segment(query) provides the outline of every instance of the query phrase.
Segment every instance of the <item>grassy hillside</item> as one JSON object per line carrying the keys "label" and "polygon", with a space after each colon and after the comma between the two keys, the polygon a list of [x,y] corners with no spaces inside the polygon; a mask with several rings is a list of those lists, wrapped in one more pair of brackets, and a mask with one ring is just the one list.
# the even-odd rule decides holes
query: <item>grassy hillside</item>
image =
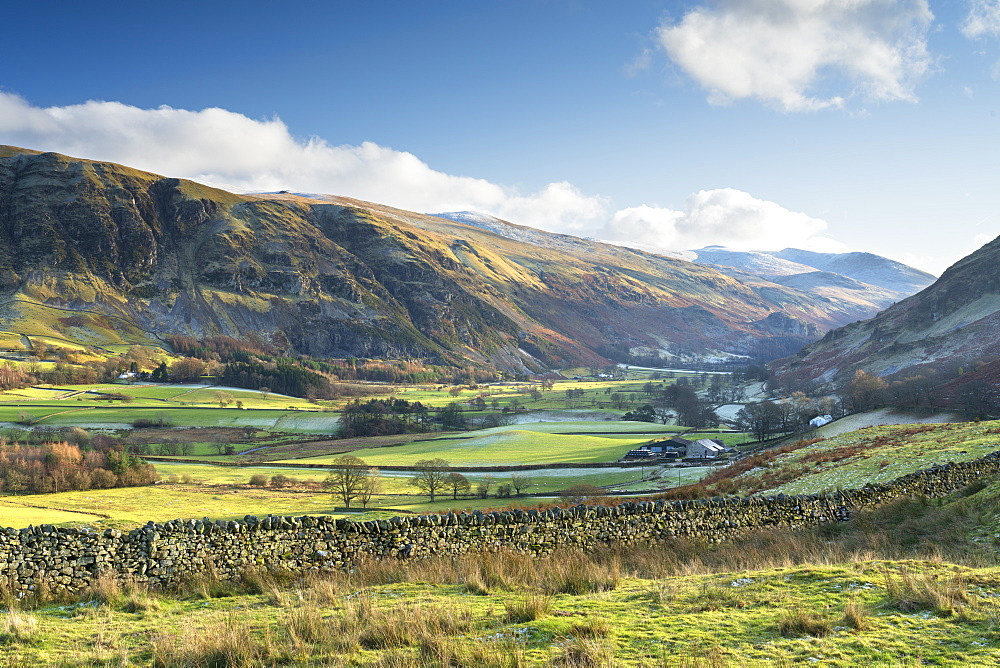
{"label": "grassy hillside", "polygon": [[871,427],[815,442],[801,441],[794,445],[767,451],[754,458],[746,459],[715,474],[710,488],[722,492],[774,494],[810,494],[839,489],[857,488],[869,483],[886,482],[912,472],[946,462],[971,460],[1000,449],[1000,421],[993,422],[884,426]]}
{"label": "grassy hillside", "polygon": [[975,362],[993,360],[1000,356],[1000,339],[996,335],[1000,314],[1000,280],[995,269],[1000,248],[1000,239],[995,239],[947,269],[937,281],[919,293],[897,303],[871,319],[854,323],[831,331],[822,339],[794,355],[775,363],[773,370],[782,382],[818,381],[829,387],[840,387],[846,384],[858,368],[879,375],[901,378],[937,372],[942,383],[955,378],[958,367],[975,366]]}

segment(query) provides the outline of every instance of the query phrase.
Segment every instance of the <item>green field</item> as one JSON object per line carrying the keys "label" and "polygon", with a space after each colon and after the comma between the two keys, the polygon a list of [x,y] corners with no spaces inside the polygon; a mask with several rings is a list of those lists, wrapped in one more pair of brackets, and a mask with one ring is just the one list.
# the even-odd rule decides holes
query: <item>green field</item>
{"label": "green field", "polygon": [[5,331],[0,331],[0,348],[7,350],[15,350],[19,351],[26,350],[22,336],[18,333]]}
{"label": "green field", "polygon": [[[485,411],[466,410],[466,416],[475,420],[499,407],[526,406],[539,418],[551,420],[477,431],[336,440],[324,437],[337,431],[339,415],[330,401],[319,405],[297,398],[249,390],[188,384],[122,383],[54,387],[40,386],[0,393],[0,423],[31,422],[31,426],[51,429],[73,427],[105,431],[127,439],[124,443],[161,458],[199,459],[207,466],[158,461],[156,466],[168,483],[151,488],[73,492],[34,497],[4,497],[0,525],[23,526],[33,523],[76,524],[89,521],[126,525],[179,517],[233,518],[248,514],[333,512],[333,500],[315,485],[329,473],[323,470],[293,470],[297,464],[328,464],[347,451],[375,466],[411,465],[422,459],[442,458],[460,467],[533,464],[613,462],[638,445],[683,431],[680,427],[617,420],[624,410],[607,408],[613,394],[620,393],[626,403],[643,400],[642,381],[565,381],[535,400],[530,396],[537,384],[511,383],[454,391],[451,386],[393,388],[393,396],[440,406],[457,401],[468,403],[482,395],[490,407]],[[665,472],[648,467],[638,469],[587,469],[531,471],[530,494],[551,495],[577,484],[645,493],[700,479],[708,469],[688,469]],[[541,503],[529,496],[511,500],[492,496],[511,474],[474,472],[467,476],[474,487],[489,477],[494,486],[490,498],[439,499],[432,505],[408,483],[410,475],[385,474],[384,494],[376,499],[372,517],[394,512],[422,512]],[[296,477],[303,485],[295,489],[248,488],[250,475],[280,475]],[[268,462],[272,468],[233,467],[220,465],[251,461]],[[256,450],[248,455],[218,455],[219,449],[228,445],[237,451]],[[97,401],[101,394],[125,394],[131,401]],[[130,429],[136,420],[163,423],[163,427]],[[566,402],[566,389],[582,389],[585,395]],[[21,425],[6,429],[7,438],[21,437]],[[177,443],[170,451],[164,443]]]}
{"label": "green field", "polygon": [[335,506],[332,496],[319,492],[308,493],[287,491],[257,490],[252,488],[226,489],[216,486],[170,483],[156,486],[84,491],[42,495],[7,496],[0,499],[0,525],[16,527],[45,523],[62,524],[66,523],[126,526],[138,526],[150,521],[209,517],[213,519],[240,519],[247,515],[317,515],[332,514]]}
{"label": "green field", "polygon": [[[451,437],[418,442],[389,448],[361,449],[352,453],[374,466],[409,465],[423,459],[442,458],[457,466],[486,466],[491,465],[605,462],[615,461],[631,449],[650,440],[651,436],[623,434],[614,436],[570,435],[552,434],[507,428],[495,433],[464,438]],[[313,457],[296,461],[303,463],[330,463],[332,457]]]}
{"label": "green field", "polygon": [[[676,433],[686,430],[682,427],[661,425],[652,423],[628,421],[560,421],[558,422],[528,422],[509,426],[478,430],[474,433],[478,435],[490,435],[514,429],[519,431],[554,434],[590,434],[595,433],[604,434],[608,433],[623,434],[635,433],[655,435]],[[466,436],[459,435],[451,437],[462,438]]]}
{"label": "green field", "polygon": [[723,441],[725,445],[730,447],[755,442],[752,435],[744,432],[706,431],[708,432],[692,432],[684,433],[682,437],[689,440],[697,440],[706,438],[711,439],[715,439]]}

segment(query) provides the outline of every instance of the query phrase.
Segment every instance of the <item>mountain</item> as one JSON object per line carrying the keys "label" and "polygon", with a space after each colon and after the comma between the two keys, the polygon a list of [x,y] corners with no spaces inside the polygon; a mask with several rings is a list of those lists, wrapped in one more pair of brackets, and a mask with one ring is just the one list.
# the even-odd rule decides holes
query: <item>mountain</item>
{"label": "mountain", "polygon": [[788,353],[830,328],[858,318],[857,305],[756,277],[738,280],[711,267],[565,235],[555,235],[496,220],[493,229],[341,197],[286,193],[239,195],[181,179],[160,176],[119,165],[0,146],[0,317],[8,336],[41,336],[100,346],[134,343],[161,345],[167,334],[258,339],[284,352],[317,356],[414,357],[456,364],[488,364],[517,372],[574,363],[603,364],[610,358],[661,352],[673,359],[697,359],[705,356]]}
{"label": "mountain", "polygon": [[845,383],[857,368],[884,376],[896,374],[908,377],[928,368],[942,373],[942,378],[954,377],[960,367],[970,368],[1000,357],[1000,274],[996,269],[1000,260],[1000,239],[996,239],[951,267],[929,287],[889,308],[871,319],[828,332],[821,340],[807,347],[797,354],[773,364],[776,374],[785,382],[813,381],[832,387]]}
{"label": "mountain", "polygon": [[795,249],[786,249],[777,252],[757,251],[738,251],[718,246],[712,246],[690,251],[694,262],[711,266],[745,281],[748,274],[829,299],[838,304],[852,304],[861,319],[869,318],[885,308],[929,285],[935,279],[932,275],[883,257],[868,253],[819,253]]}
{"label": "mountain", "polygon": [[881,256],[866,252],[832,253],[821,253],[796,249],[785,249],[774,254],[777,258],[813,267],[822,271],[839,274],[866,283],[907,295],[911,295],[931,284],[936,279],[933,275]]}
{"label": "mountain", "polygon": [[778,257],[773,253],[764,251],[738,251],[719,246],[710,246],[705,248],[689,251],[692,255],[692,261],[721,268],[735,268],[744,272],[768,278],[806,273],[816,271],[816,267],[794,262]]}

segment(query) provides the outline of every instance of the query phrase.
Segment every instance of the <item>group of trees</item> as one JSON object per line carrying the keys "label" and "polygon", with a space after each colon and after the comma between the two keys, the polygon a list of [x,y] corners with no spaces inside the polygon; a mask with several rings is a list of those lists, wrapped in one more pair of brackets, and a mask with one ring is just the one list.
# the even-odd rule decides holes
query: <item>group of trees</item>
{"label": "group of trees", "polygon": [[[491,476],[486,476],[475,485],[462,473],[450,470],[450,464],[447,460],[437,458],[417,461],[414,465],[414,473],[408,482],[433,502],[440,496],[448,494],[456,500],[464,496],[488,497],[496,482]],[[358,457],[348,454],[335,458],[333,469],[323,482],[323,487],[348,508],[356,500],[366,508],[374,496],[383,493],[384,486],[379,469],[371,466]],[[499,498],[518,496],[534,484],[530,476],[523,473],[513,473],[508,482],[498,483],[494,494]],[[266,483],[266,476],[260,475],[260,484]]]}
{"label": "group of trees", "polygon": [[151,484],[159,479],[154,467],[143,460],[119,449],[104,450],[96,448],[83,449],[78,445],[62,441],[36,445],[0,443],[0,488],[7,494],[28,493],[44,493],[144,485]]}
{"label": "group of trees", "polygon": [[700,396],[688,378],[681,378],[673,383],[646,383],[642,391],[648,402],[626,413],[621,419],[630,421],[657,422],[666,424],[675,417],[678,425],[699,428],[711,427],[719,423],[719,418],[713,408],[709,398]]}
{"label": "group of trees", "polygon": [[256,389],[265,386],[278,393],[301,397],[312,397],[321,399],[332,398],[336,395],[328,378],[304,367],[289,358],[266,359],[248,355],[241,359],[234,359],[228,362],[217,376],[221,384],[251,389]]}
{"label": "group of trees", "polygon": [[[345,406],[338,421],[338,435],[343,438],[409,433],[419,433],[431,431],[437,426],[444,430],[463,430],[469,427],[470,421],[458,402],[452,402],[434,412],[419,401],[412,402],[394,397],[384,399],[353,400]],[[483,415],[475,422],[483,428],[505,426],[513,423],[514,417],[508,413],[500,412]]]}
{"label": "group of trees", "polygon": [[[836,415],[839,410],[845,413],[862,412],[885,407],[913,410],[935,411],[946,407],[959,412],[971,419],[982,419],[1000,414],[1000,392],[988,376],[983,378],[977,374],[967,381],[968,373],[966,369],[957,364],[950,368],[938,370],[928,368],[915,370],[906,375],[900,374],[887,378],[861,369],[856,370],[837,392],[839,403],[833,410],[819,409],[819,414]],[[815,389],[808,384],[800,384],[783,388],[787,392],[797,389],[811,394]],[[991,367],[989,363],[981,362],[968,363],[969,368]]]}
{"label": "group of trees", "polygon": [[794,392],[791,396],[781,401],[765,401],[748,403],[736,414],[736,422],[738,427],[753,434],[757,440],[765,440],[779,435],[802,432],[809,428],[809,421],[819,415],[829,415],[837,417],[843,414],[842,404],[832,397],[827,397],[817,400],[812,399],[802,392]]}
{"label": "group of trees", "polygon": [[338,435],[345,438],[353,437],[425,432],[431,430],[431,416],[427,407],[418,401],[413,402],[396,398],[355,400],[348,403],[344,408],[338,421],[339,426]]}

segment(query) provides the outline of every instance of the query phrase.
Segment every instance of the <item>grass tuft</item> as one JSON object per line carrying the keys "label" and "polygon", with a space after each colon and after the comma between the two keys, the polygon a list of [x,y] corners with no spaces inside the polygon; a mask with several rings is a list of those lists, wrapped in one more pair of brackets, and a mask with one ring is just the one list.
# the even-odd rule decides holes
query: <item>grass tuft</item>
{"label": "grass tuft", "polygon": [[791,638],[806,636],[823,637],[832,633],[833,629],[830,621],[815,613],[796,608],[782,616],[778,623],[778,633],[784,637]]}
{"label": "grass tuft", "polygon": [[552,602],[551,597],[533,593],[529,593],[522,598],[505,603],[505,617],[507,621],[514,623],[523,623],[539,619],[550,613]]}
{"label": "grass tuft", "polygon": [[579,637],[571,640],[563,646],[561,653],[554,658],[553,665],[568,668],[602,668],[615,666],[615,643],[605,638],[600,639]]}
{"label": "grass tuft", "polygon": [[176,635],[161,635],[153,640],[151,664],[156,668],[176,668],[181,666],[231,668],[247,668],[266,664],[278,654],[269,638],[255,638],[247,624],[235,615],[230,615],[224,621],[216,623],[206,628],[188,629]]}
{"label": "grass tuft", "polygon": [[2,615],[2,626],[0,626],[0,633],[4,642],[19,644],[32,644],[40,640],[41,634],[37,618],[32,614],[18,610],[12,609]]}
{"label": "grass tuft", "polygon": [[547,557],[537,565],[539,583],[544,590],[554,594],[561,593],[575,595],[612,591],[617,587],[621,577],[621,566],[617,559],[604,562],[592,559],[582,552],[574,552],[556,557]]}
{"label": "grass tuft", "polygon": [[871,611],[870,607],[858,598],[853,598],[845,604],[843,615],[843,620],[844,624],[858,632],[863,632],[869,629],[871,625],[870,620]]}
{"label": "grass tuft", "polygon": [[970,602],[966,584],[961,578],[955,577],[944,580],[936,578],[931,574],[915,574],[904,568],[897,577],[885,572],[886,606],[903,612],[930,611],[939,616],[945,617],[963,613],[965,608]]}

